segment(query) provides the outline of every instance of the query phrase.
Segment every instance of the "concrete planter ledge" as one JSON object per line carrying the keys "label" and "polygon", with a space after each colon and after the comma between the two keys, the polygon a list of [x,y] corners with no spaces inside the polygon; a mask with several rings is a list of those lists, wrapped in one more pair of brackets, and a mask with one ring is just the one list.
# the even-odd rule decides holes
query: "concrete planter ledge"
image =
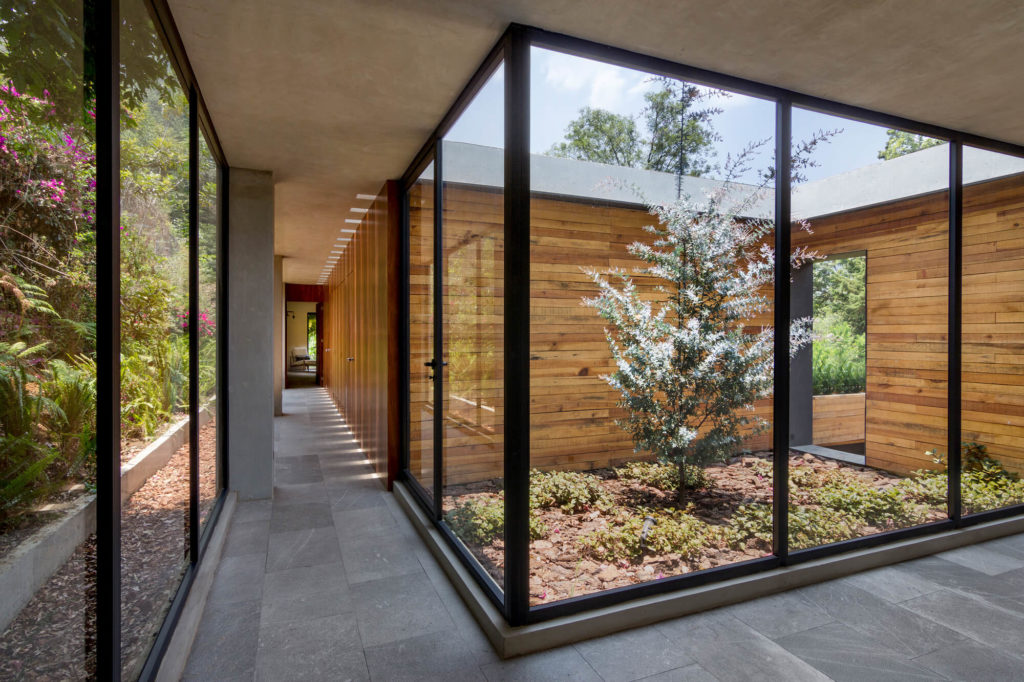
{"label": "concrete planter ledge", "polygon": [[[85,495],[74,502],[60,518],[39,529],[0,561],[0,633],[4,630],[34,595],[68,559],[76,549],[96,528],[96,506],[95,495]],[[121,469],[121,498],[122,504],[165,464],[188,439],[188,420],[184,419],[173,424]],[[202,408],[199,417],[200,428],[210,421],[212,414],[208,408]]]}
{"label": "concrete planter ledge", "polygon": [[[157,471],[165,465],[177,450],[181,448],[188,440],[188,418],[174,424],[121,468],[121,500],[122,504],[135,492]],[[205,407],[199,411],[199,428],[205,426],[212,417],[212,413]]]}

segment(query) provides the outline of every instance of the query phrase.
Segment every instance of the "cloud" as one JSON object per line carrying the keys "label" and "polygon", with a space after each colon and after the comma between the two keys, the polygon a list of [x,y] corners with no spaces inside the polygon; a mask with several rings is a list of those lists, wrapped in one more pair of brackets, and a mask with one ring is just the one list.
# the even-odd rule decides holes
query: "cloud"
{"label": "cloud", "polygon": [[648,74],[561,53],[537,49],[533,55],[544,77],[545,84],[556,91],[580,94],[575,98],[580,104],[626,114],[636,113],[642,106],[642,95],[649,87]]}

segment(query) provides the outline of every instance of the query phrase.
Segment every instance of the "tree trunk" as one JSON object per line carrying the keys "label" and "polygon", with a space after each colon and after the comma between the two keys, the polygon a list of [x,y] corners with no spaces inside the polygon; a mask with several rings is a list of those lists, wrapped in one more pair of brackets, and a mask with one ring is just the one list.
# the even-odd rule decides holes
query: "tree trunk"
{"label": "tree trunk", "polygon": [[676,461],[679,475],[679,486],[677,490],[677,502],[680,508],[684,507],[687,502],[686,477],[686,464],[684,455],[677,449],[673,451],[673,457]]}

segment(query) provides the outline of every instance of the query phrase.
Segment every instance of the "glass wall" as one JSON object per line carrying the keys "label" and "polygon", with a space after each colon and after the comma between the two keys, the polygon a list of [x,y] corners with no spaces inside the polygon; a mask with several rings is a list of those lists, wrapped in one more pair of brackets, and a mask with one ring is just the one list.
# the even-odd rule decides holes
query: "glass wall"
{"label": "glass wall", "polygon": [[198,298],[199,318],[197,323],[199,382],[197,393],[199,405],[198,464],[200,525],[204,527],[220,488],[218,474],[219,433],[217,426],[218,366],[218,347],[217,322],[219,318],[218,295],[218,277],[221,265],[218,256],[220,199],[217,164],[201,131],[199,135],[198,258],[199,288],[195,294]]}
{"label": "glass wall", "polygon": [[434,166],[431,161],[408,192],[409,258],[409,451],[409,472],[432,498],[434,485],[434,356]]}
{"label": "glass wall", "polygon": [[157,456],[149,444],[171,429],[177,431],[176,450],[158,457],[164,463],[135,490],[128,487],[122,491],[121,538],[121,618],[122,676],[131,680],[139,674],[189,562],[189,481],[191,461],[188,433],[189,401],[188,363],[189,359],[189,109],[186,94],[176,79],[168,56],[159,49],[159,38],[142,0],[122,2],[121,51],[122,69],[126,76],[122,94],[121,149],[121,360],[122,468],[142,466],[142,459]]}
{"label": "glass wall", "polygon": [[504,281],[504,69],[499,67],[460,116],[442,142],[443,215],[442,220],[442,325],[444,358],[442,394],[443,428],[443,511],[449,527],[470,550],[499,587],[503,585],[504,549],[504,370]]}
{"label": "glass wall", "polygon": [[793,339],[802,339],[812,350],[795,354],[791,366],[791,420],[789,540],[793,551],[946,518],[946,443],[948,324],[948,145],[934,139],[796,108],[793,112],[792,283]]}
{"label": "glass wall", "polygon": [[[889,127],[914,123],[861,111],[873,124],[821,112],[851,110],[799,95],[622,53],[524,27],[513,27],[500,46],[505,63],[492,73],[486,63],[445,120],[455,120],[443,138],[432,138],[438,156],[408,189],[410,367],[407,471],[431,497],[421,501],[460,542],[453,544],[484,586],[506,583],[505,614],[517,626],[680,587],[744,575],[878,543],[955,528],[956,488],[949,490],[950,401],[962,396],[962,502],[967,524],[994,517],[969,515],[1024,504],[1019,377],[1019,216],[1024,210],[1024,157],[964,149],[963,317],[949,320],[950,297],[962,283],[951,276],[950,141],[975,138],[932,128],[944,140]],[[787,296],[789,358],[775,358],[777,303]],[[629,63],[744,89],[740,94],[624,66]],[[527,226],[503,224],[529,203],[529,240],[503,239]],[[950,352],[962,341],[962,380],[950,382]],[[435,231],[434,172],[443,181],[440,231]],[[506,307],[503,293],[529,281],[529,293]],[[506,111],[504,96],[526,86],[531,91]],[[777,278],[774,265],[787,257],[790,278]],[[443,490],[435,490],[434,461],[441,462]],[[521,362],[530,369],[507,377],[503,368]],[[788,156],[788,177],[778,176],[777,159]],[[507,140],[530,134],[518,149],[504,149]],[[790,240],[790,252],[777,257],[774,245]],[[517,448],[528,437],[529,468]],[[529,154],[528,184],[517,166]],[[529,308],[529,325],[510,323]],[[579,55],[619,59],[614,65]]]}
{"label": "glass wall", "polygon": [[[84,12],[80,2],[5,4],[0,29],[0,576],[4,589],[0,605],[0,679],[84,679],[96,673],[95,535],[84,521],[96,499],[96,363],[95,132],[93,88],[84,59]],[[35,540],[66,524],[83,527],[81,535],[71,533],[42,557]],[[32,580],[43,570],[42,582]]]}
{"label": "glass wall", "polygon": [[1021,359],[1024,335],[1024,262],[1021,255],[1024,219],[1024,159],[965,146],[963,161],[964,190],[961,391],[962,467],[961,482],[963,514],[970,514],[1024,503],[1024,483],[1019,479],[1024,472],[1024,363]]}
{"label": "glass wall", "polygon": [[530,603],[539,604],[760,558],[772,553],[771,352],[772,282],[773,205],[774,103],[538,48],[531,49],[530,396],[531,508]]}

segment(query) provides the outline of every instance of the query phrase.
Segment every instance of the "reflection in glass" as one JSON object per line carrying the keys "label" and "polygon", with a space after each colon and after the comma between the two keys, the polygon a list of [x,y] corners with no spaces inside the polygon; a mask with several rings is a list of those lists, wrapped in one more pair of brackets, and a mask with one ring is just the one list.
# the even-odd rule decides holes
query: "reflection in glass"
{"label": "reflection in glass", "polygon": [[409,472],[429,494],[433,496],[434,446],[434,341],[433,327],[434,305],[434,167],[432,161],[408,192],[409,228],[409,420]]}
{"label": "reflection in glass", "polygon": [[199,404],[198,465],[200,526],[204,527],[219,490],[218,461],[217,394],[218,390],[217,323],[219,318],[217,277],[220,267],[218,248],[219,189],[216,162],[210,151],[204,135],[199,133],[199,193],[198,252],[199,284],[198,293],[199,319],[197,324],[199,381],[197,392]]}
{"label": "reflection in glass", "polygon": [[964,184],[962,326],[962,473],[961,484],[963,513],[968,514],[1024,503],[1024,412],[1024,365],[1021,361],[1021,341],[1024,337],[1024,265],[1019,257],[1024,230],[1024,159],[966,147],[963,162]]}
{"label": "reflection in glass", "polygon": [[946,476],[944,464],[935,462],[935,452],[946,448],[948,268],[948,148],[940,141],[794,108],[793,116],[794,184],[792,195],[794,253],[802,253],[807,260],[793,271],[791,300],[794,318],[813,318],[813,346],[796,354],[791,362],[790,549],[798,550],[942,519],[946,512]]}
{"label": "reflection in glass", "polygon": [[[0,604],[0,679],[85,679],[95,674],[96,656],[95,582],[96,576],[95,536],[86,522],[95,500],[96,473],[95,236],[95,123],[85,60],[83,6],[77,2],[5,4],[0,29],[0,563],[5,574]],[[41,585],[18,579],[11,558],[25,554],[41,534],[52,534],[59,524],[83,531],[50,551],[34,569],[45,572]]]}
{"label": "reflection in glass", "polygon": [[[503,389],[504,297],[504,193],[503,171],[504,69],[499,66],[443,140],[443,289],[442,316],[444,347],[443,432],[444,513],[447,523],[485,568],[499,587],[503,584],[504,548],[504,396]],[[486,133],[492,136],[489,146],[471,144],[476,121],[487,121]]]}
{"label": "reflection in glass", "polygon": [[[531,51],[531,347],[531,604],[540,604],[753,559],[772,553],[771,398],[772,278],[770,247],[773,241],[771,161],[773,152],[774,104],[543,49]],[[602,90],[608,83],[617,84],[614,98]]]}
{"label": "reflection in glass", "polygon": [[188,243],[189,121],[187,97],[178,83],[142,0],[121,2],[122,115],[121,120],[121,378],[122,468],[137,466],[154,451],[149,444],[172,429],[180,433],[179,445],[137,489],[123,489],[121,524],[121,649],[122,677],[133,680],[139,674],[179,584],[188,561],[189,455],[188,434]]}

